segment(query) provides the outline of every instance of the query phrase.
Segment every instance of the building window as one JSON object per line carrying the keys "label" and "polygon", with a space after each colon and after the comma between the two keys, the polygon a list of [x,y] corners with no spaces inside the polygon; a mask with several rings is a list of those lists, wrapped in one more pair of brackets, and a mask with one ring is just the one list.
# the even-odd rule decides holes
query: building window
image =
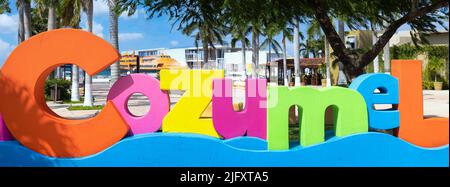
{"label": "building window", "polygon": [[346,47],[350,49],[356,49],[357,44],[356,41],[356,36],[347,36],[346,39]]}

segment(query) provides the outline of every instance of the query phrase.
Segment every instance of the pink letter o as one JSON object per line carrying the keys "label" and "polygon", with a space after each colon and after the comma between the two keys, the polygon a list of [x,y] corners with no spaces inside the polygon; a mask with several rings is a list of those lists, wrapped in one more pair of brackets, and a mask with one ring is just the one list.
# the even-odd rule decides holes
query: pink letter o
{"label": "pink letter o", "polygon": [[[132,74],[120,78],[112,87],[107,96],[107,100],[111,100],[124,119],[130,127],[132,135],[138,134],[154,132],[160,129],[163,119],[169,110],[169,95],[164,91],[160,90],[159,80],[144,74]],[[135,93],[141,93],[147,97],[151,103],[151,108],[149,112],[143,116],[139,117],[132,115],[128,109],[127,105],[128,99]]]}

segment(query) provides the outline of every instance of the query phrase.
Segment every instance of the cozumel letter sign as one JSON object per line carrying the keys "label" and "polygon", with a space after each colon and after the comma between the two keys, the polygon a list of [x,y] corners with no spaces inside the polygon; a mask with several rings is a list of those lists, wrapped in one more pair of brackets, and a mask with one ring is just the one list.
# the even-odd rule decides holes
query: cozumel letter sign
{"label": "cozumel letter sign", "polygon": [[[159,80],[144,74],[133,74],[120,78],[109,91],[106,104],[100,113],[91,119],[71,120],[60,117],[47,106],[44,97],[44,84],[47,77],[56,67],[65,64],[75,64],[91,75],[97,74],[118,60],[120,55],[109,43],[91,33],[70,29],[62,29],[41,33],[18,45],[5,62],[0,73],[0,166],[7,166],[445,166],[449,166],[449,118],[423,118],[421,75],[421,62],[414,60],[392,60],[392,75],[382,74],[365,74],[356,78],[348,88],[334,87],[319,89],[301,87],[269,86],[265,79],[246,79],[245,108],[241,111],[234,111],[232,99],[232,81],[224,77],[224,70],[161,70]],[[127,110],[127,101],[133,93],[143,93],[151,103],[151,110],[145,115],[138,118]],[[293,105],[298,107],[299,141],[289,142],[289,110]],[[334,113],[334,130],[325,131],[325,112],[330,106]],[[185,93],[171,109],[168,93],[172,90],[181,90]],[[389,110],[374,110],[376,104],[388,104],[396,106]],[[201,116],[210,103],[212,107],[212,117],[206,118]],[[373,130],[395,130],[394,136]]]}

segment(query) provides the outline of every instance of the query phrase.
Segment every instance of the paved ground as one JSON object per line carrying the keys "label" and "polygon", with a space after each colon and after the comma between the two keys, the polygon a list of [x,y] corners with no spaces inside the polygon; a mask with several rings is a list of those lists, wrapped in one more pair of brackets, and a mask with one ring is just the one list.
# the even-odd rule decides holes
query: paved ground
{"label": "paved ground", "polygon": [[[447,90],[443,91],[425,90],[423,94],[424,96],[424,115],[427,117],[449,117],[449,91]],[[89,118],[95,116],[99,112],[98,110],[72,111],[67,110],[68,104],[56,104],[52,102],[47,102],[48,106],[56,113],[62,117],[70,119],[78,119]],[[146,97],[141,94],[136,94],[131,97],[128,103],[130,112],[137,116],[141,116],[151,109],[150,104]],[[93,83],[93,93],[95,100],[95,105],[101,105],[105,103],[107,94],[109,89],[109,84],[100,82],[98,83]],[[245,92],[243,88],[235,89],[233,93],[234,102],[243,102],[244,100]],[[170,95],[171,107],[178,101],[183,92],[177,91],[178,92],[171,91]]]}

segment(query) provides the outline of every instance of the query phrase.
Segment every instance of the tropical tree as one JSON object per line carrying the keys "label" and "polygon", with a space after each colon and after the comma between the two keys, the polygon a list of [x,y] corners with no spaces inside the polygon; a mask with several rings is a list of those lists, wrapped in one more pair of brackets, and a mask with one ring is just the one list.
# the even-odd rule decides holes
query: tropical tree
{"label": "tropical tree", "polygon": [[18,25],[18,42],[19,44],[25,40],[24,22],[24,0],[18,0],[16,3],[17,10],[18,14],[18,20],[19,18]]}
{"label": "tropical tree", "polygon": [[[328,41],[326,37],[326,35],[323,40],[324,57],[326,66],[326,74],[327,86],[331,86],[330,69],[330,50]],[[319,24],[320,23],[315,20],[310,20],[309,23],[310,23],[308,28],[307,30],[308,38],[310,41],[314,38],[322,38],[323,36],[321,28]],[[322,51],[321,49],[318,51]]]}
{"label": "tropical tree", "polygon": [[[319,23],[333,49],[335,55],[344,66],[344,72],[348,80],[363,73],[365,67],[373,61],[373,60],[381,51],[400,26],[407,24],[419,34],[420,41],[426,42],[421,36],[428,32],[433,32],[437,31],[437,24],[448,30],[448,25],[442,20],[448,20],[448,8],[449,0],[412,1],[408,0],[386,1],[362,1],[358,0],[338,1],[332,1],[312,0],[305,3],[303,8],[309,9],[313,16]],[[349,28],[369,28],[368,22],[381,28],[380,30],[384,30],[383,34],[379,37],[377,42],[368,50],[360,53],[356,53],[347,48],[336,31],[331,20],[330,16],[345,17]],[[412,38],[418,38],[417,34],[413,34]]]}
{"label": "tropical tree", "polygon": [[[60,5],[58,8],[58,15],[60,15],[59,20],[60,18],[60,23],[62,28],[77,28],[81,27],[79,26],[81,15],[82,6],[83,6],[82,0],[62,0]],[[79,80],[78,76],[79,74],[79,70],[78,66],[74,65],[72,65],[72,76],[71,97],[71,101],[80,101],[79,88]]]}
{"label": "tropical tree", "polygon": [[23,16],[24,34],[24,38],[25,40],[29,39],[32,35],[31,20],[31,0],[20,0],[16,1],[23,7]]}
{"label": "tropical tree", "polygon": [[223,43],[224,29],[224,21],[223,12],[221,8],[225,0],[208,1],[210,0],[187,0],[183,1],[173,0],[156,0],[154,1],[121,1],[120,6],[122,10],[131,7],[135,7],[139,4],[143,6],[147,11],[149,19],[155,16],[169,15],[169,20],[172,21],[172,27],[175,27],[184,34],[195,37],[196,46],[198,41],[201,41],[203,54],[203,64],[207,63],[209,59],[209,46],[214,47],[214,43]]}
{"label": "tropical tree", "polygon": [[[48,7],[48,18],[47,29],[48,31],[53,30],[57,28],[57,23],[56,16],[57,18],[56,11],[56,10],[59,4],[59,1],[57,0],[44,0],[45,5]],[[59,65],[56,69],[56,72],[55,77],[57,78],[61,78],[60,72],[61,74],[61,69]]]}
{"label": "tropical tree", "polygon": [[[339,36],[342,41],[345,41],[345,20],[344,22],[343,18],[339,18],[338,21],[338,32]],[[341,76],[341,72],[343,72],[344,67],[342,62],[338,62],[339,70],[340,74],[339,72],[338,79],[341,81],[338,81],[338,85],[340,83],[347,84],[347,80],[346,80],[345,76]]]}
{"label": "tropical tree", "polygon": [[[119,51],[119,47],[118,26],[118,18],[120,14],[118,3],[118,0],[107,0],[107,2],[109,9],[109,25],[110,41],[111,43],[117,51]],[[119,79],[120,67],[120,63],[121,62],[117,61],[110,66],[111,72],[111,77],[110,86],[111,86]]]}
{"label": "tropical tree", "polygon": [[301,84],[301,75],[300,64],[299,60],[300,58],[299,54],[300,46],[299,34],[300,20],[297,16],[295,19],[294,17],[294,40],[293,44],[294,52],[294,66],[295,86],[300,86]]}
{"label": "tropical tree", "polygon": [[195,1],[190,6],[198,7],[193,9],[186,7],[187,11],[182,14],[178,19],[177,17],[174,24],[178,24],[178,30],[181,30],[183,34],[190,35],[194,34],[196,39],[194,44],[198,47],[197,41],[202,41],[203,62],[200,66],[201,69],[205,63],[206,65],[209,60],[209,46],[214,48],[214,43],[224,44],[222,39],[224,35],[223,28],[223,23],[220,22],[221,17],[212,13],[210,9],[215,8],[214,2],[218,1]]}
{"label": "tropical tree", "polygon": [[284,85],[287,86],[289,85],[290,80],[287,74],[287,54],[286,39],[287,39],[292,42],[293,40],[293,28],[291,28],[287,26],[285,26],[282,30],[282,39],[283,57],[283,77]]}
{"label": "tropical tree", "polygon": [[[83,106],[93,106],[92,86],[92,78],[86,71],[85,74],[85,90],[84,92],[85,94]],[[93,27],[93,0],[83,0],[83,11],[86,12],[87,16],[87,23],[88,27],[86,28],[89,30],[87,31],[92,33]]]}
{"label": "tropical tree", "polygon": [[246,1],[225,1],[224,7],[226,12],[230,13],[225,16],[230,17],[235,20],[240,20],[249,26],[252,36],[251,40],[252,54],[252,78],[258,78],[259,55],[260,41],[259,41],[261,33],[263,33],[264,22],[273,14],[269,11],[269,1],[248,0]]}
{"label": "tropical tree", "polygon": [[250,41],[247,37],[251,31],[251,29],[246,23],[239,20],[237,20],[231,22],[231,30],[232,28],[231,34],[232,36],[231,45],[234,49],[238,40],[241,44],[242,60],[242,65],[245,77],[246,79],[247,77],[247,71],[246,66],[247,68],[246,59],[246,52],[247,46],[250,46]]}
{"label": "tropical tree", "polygon": [[275,50],[273,51],[278,55],[279,55],[279,51],[282,50],[282,47],[274,37],[280,33],[283,28],[280,28],[279,25],[271,24],[273,25],[266,25],[264,29],[264,33],[263,34],[265,37],[264,41],[261,43],[260,48],[264,49],[268,48],[269,50],[269,62],[273,61],[272,60],[271,50]]}
{"label": "tropical tree", "polygon": [[7,0],[0,0],[0,14],[6,13],[10,13],[11,10],[9,6],[9,1]]}

